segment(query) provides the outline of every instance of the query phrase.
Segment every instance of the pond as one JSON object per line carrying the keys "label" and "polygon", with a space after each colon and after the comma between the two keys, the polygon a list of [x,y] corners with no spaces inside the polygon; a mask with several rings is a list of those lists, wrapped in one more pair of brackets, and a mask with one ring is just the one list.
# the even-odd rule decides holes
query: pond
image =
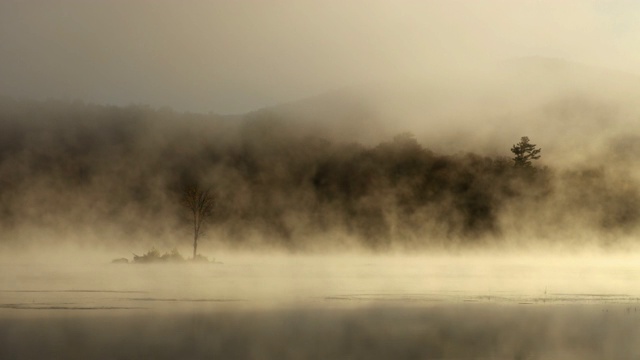
{"label": "pond", "polygon": [[315,358],[516,359],[573,359],[638,358],[640,347],[634,339],[640,338],[640,263],[632,256],[581,256],[577,257],[527,256],[337,256],[229,255],[221,257],[222,264],[110,264],[108,259],[83,263],[4,261],[0,267],[0,358],[147,358],[166,359],[183,358],[286,359]]}

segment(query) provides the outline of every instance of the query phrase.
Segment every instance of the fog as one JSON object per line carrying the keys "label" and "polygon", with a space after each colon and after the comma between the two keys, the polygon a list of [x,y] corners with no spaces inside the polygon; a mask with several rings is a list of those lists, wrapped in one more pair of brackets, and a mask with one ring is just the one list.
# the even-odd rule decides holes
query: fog
{"label": "fog", "polygon": [[[141,253],[154,246],[163,251],[175,248],[188,254],[190,232],[189,213],[180,200],[185,187],[195,185],[211,190],[216,203],[206,230],[205,248],[250,251],[336,252],[345,251],[421,251],[496,248],[599,248],[621,251],[635,248],[640,208],[635,152],[640,134],[634,120],[639,114],[632,95],[640,93],[637,79],[612,71],[559,60],[532,58],[510,62],[502,77],[480,77],[467,83],[435,81],[428,90],[438,101],[424,105],[414,90],[370,87],[368,93],[352,88],[235,116],[190,113],[139,105],[123,107],[56,100],[41,101],[3,98],[0,109],[3,142],[0,150],[2,247],[22,249],[68,245]],[[514,168],[510,148],[525,135],[543,152],[530,169]],[[423,113],[424,122],[412,121]],[[397,122],[390,109],[397,109]]]}
{"label": "fog", "polygon": [[[639,287],[640,179],[636,154],[640,148],[639,5],[626,1],[241,1],[33,1],[5,0],[0,5],[0,358],[183,358],[286,359],[315,358],[516,359],[589,359],[638,358]],[[199,213],[184,198],[187,193],[205,194],[212,207]],[[517,151],[526,136],[541,158],[518,159]]]}
{"label": "fog", "polygon": [[50,1],[7,0],[0,3],[0,50],[3,55],[0,59],[0,93],[20,97],[81,99],[92,102],[125,105],[139,103],[200,112],[241,113],[342,87],[372,82],[423,79],[448,72],[481,71],[486,65],[510,59],[531,56],[550,57],[639,73],[638,5],[629,1],[506,1],[502,0],[464,1],[349,1],[279,1],[275,3],[223,1],[199,1],[188,6],[171,0],[156,1],[152,6],[144,1],[87,2],[78,0]]}

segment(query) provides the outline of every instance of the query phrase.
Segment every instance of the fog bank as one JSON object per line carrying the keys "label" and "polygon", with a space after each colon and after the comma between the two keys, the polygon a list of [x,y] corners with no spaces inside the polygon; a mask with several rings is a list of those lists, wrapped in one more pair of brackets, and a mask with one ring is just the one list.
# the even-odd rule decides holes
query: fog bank
{"label": "fog bank", "polygon": [[[450,249],[547,245],[617,247],[621,249],[633,246],[640,214],[639,182],[634,156],[640,134],[633,120],[640,114],[631,99],[638,84],[635,79],[617,73],[555,60],[529,59],[510,64],[502,76],[467,80],[430,82],[431,92],[420,91],[409,97],[406,88],[383,101],[379,96],[394,89],[371,87],[369,93],[350,89],[233,117],[187,113],[141,106],[120,107],[51,100],[44,102],[3,98],[1,106],[0,181],[2,244],[14,247],[68,243],[88,247],[157,247],[165,249],[188,246],[190,234],[188,212],[179,203],[186,185],[209,188],[215,196],[215,211],[207,230],[209,243],[223,248],[248,249],[273,249],[307,252],[364,249],[376,251],[427,249]],[[531,170],[514,168],[509,148],[525,135],[543,151]],[[437,99],[423,104],[420,99]],[[596,81],[600,88],[588,87]]]}

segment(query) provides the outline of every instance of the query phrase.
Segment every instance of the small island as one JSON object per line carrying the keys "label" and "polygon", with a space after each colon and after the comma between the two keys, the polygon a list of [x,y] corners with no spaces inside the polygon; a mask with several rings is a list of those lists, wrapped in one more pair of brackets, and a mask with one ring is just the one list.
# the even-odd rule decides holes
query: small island
{"label": "small island", "polygon": [[193,244],[193,255],[191,259],[185,259],[176,248],[170,251],[162,254],[153,247],[143,255],[138,255],[134,253],[132,261],[126,258],[118,258],[111,261],[115,264],[121,264],[136,263],[140,264],[147,263],[182,263],[186,262],[209,263],[221,263],[214,260],[216,259],[209,260],[207,257],[197,254],[198,240],[203,234],[203,226],[207,223],[207,219],[212,216],[215,203],[214,197],[209,189],[203,190],[197,185],[190,185],[185,187],[182,194],[181,203],[185,208],[187,208],[192,216],[194,237]]}
{"label": "small island", "polygon": [[221,262],[216,262],[215,259],[209,259],[208,257],[198,254],[193,258],[187,259],[182,256],[176,248],[173,249],[169,252],[161,253],[153,247],[143,255],[138,255],[134,253],[132,261],[126,258],[119,258],[112,260],[111,264],[125,264],[134,263],[138,264],[159,263],[210,263],[221,264]]}

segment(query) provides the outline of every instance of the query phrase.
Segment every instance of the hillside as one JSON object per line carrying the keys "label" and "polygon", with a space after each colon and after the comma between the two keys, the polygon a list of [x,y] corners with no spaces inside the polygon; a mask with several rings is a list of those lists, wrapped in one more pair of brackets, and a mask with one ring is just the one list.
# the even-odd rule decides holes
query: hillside
{"label": "hillside", "polygon": [[[361,246],[373,249],[474,246],[535,240],[579,243],[596,238],[598,243],[619,242],[637,233],[640,216],[640,185],[635,154],[640,147],[636,106],[629,101],[636,90],[635,77],[561,63],[530,61],[508,64],[520,77],[492,78],[492,86],[449,84],[439,89],[434,81],[429,92],[406,93],[368,88],[367,94],[350,89],[277,106],[236,117],[184,113],[141,106],[118,107],[56,101],[40,102],[3,98],[0,102],[0,229],[4,245],[34,244],[61,237],[72,243],[112,245],[134,244],[189,244],[188,216],[178,200],[184,187],[193,184],[212,189],[216,196],[216,210],[208,231],[211,243],[234,247],[272,247],[296,250]],[[510,147],[526,134],[543,150],[532,171],[515,170],[510,161]],[[407,100],[394,121],[388,114],[401,99]]]}
{"label": "hillside", "polygon": [[342,141],[351,140],[374,144],[401,132],[412,132],[416,138],[434,151],[449,153],[472,151],[495,155],[504,153],[504,149],[523,134],[542,141],[551,164],[576,160],[574,156],[595,157],[614,137],[640,134],[637,120],[640,115],[640,108],[636,100],[640,95],[640,77],[632,74],[549,58],[530,57],[501,62],[492,68],[455,74],[444,74],[430,78],[389,81],[342,89],[251,113],[251,117],[271,116],[288,121],[293,126],[302,124],[316,134]]}

